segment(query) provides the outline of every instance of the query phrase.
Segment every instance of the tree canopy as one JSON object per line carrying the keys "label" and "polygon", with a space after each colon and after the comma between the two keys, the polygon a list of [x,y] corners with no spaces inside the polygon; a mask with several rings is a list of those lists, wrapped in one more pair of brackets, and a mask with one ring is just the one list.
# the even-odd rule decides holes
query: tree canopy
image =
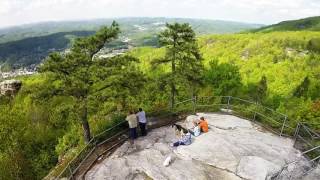
{"label": "tree canopy", "polygon": [[160,33],[159,38],[159,44],[166,49],[165,56],[157,59],[153,59],[153,64],[156,66],[160,64],[170,64],[170,72],[166,74],[167,81],[170,86],[171,90],[171,107],[173,107],[175,101],[175,97],[177,92],[177,85],[183,81],[185,81],[190,84],[191,87],[195,87],[200,81],[203,67],[201,63],[201,59],[202,59],[196,40],[195,32],[194,32],[189,24],[185,23],[183,24],[175,23],[173,24],[166,24],[167,29]]}

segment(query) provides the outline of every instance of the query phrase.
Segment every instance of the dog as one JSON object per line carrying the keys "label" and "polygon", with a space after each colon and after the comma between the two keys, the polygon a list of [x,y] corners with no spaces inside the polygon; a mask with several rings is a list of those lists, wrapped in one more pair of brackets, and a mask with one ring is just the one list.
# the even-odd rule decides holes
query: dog
{"label": "dog", "polygon": [[183,133],[183,131],[185,128],[178,124],[172,124],[171,127],[174,128],[176,133],[174,133],[178,136],[181,136]]}

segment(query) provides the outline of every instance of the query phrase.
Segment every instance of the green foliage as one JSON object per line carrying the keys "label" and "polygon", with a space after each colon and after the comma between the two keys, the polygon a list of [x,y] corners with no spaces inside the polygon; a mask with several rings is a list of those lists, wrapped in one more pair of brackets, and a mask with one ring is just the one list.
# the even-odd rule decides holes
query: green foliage
{"label": "green foliage", "polygon": [[80,137],[81,133],[79,130],[79,126],[73,125],[65,135],[57,140],[59,141],[55,148],[56,154],[60,155],[61,156],[65,155],[67,152],[73,148],[77,147],[77,146],[82,143],[78,143],[82,140],[81,139]]}
{"label": "green foliage", "polygon": [[308,50],[315,52],[320,53],[320,38],[314,38],[310,40],[309,41],[307,47]]}
{"label": "green foliage", "polygon": [[166,50],[165,56],[161,58],[153,60],[153,65],[157,66],[163,64],[171,64],[170,72],[165,74],[164,76],[166,79],[168,85],[170,85],[171,91],[171,107],[173,107],[175,101],[175,97],[178,90],[177,85],[183,81],[187,82],[192,89],[193,95],[195,94],[195,87],[199,84],[201,77],[203,68],[201,62],[202,57],[197,46],[195,34],[190,25],[185,23],[186,24],[173,23],[175,24],[166,24],[167,29],[160,33],[159,37],[159,41],[160,45],[164,46]]}
{"label": "green foliage", "polygon": [[74,98],[77,103],[77,108],[78,116],[83,128],[85,141],[88,142],[91,138],[91,134],[88,119],[88,104],[92,99],[98,96],[105,101],[108,100],[114,100],[121,103],[123,109],[127,108],[127,98],[129,95],[133,95],[140,86],[143,79],[140,72],[134,64],[138,60],[129,56],[118,56],[106,59],[93,59],[94,55],[102,49],[104,45],[117,37],[120,31],[118,24],[114,22],[110,27],[103,27],[94,35],[89,37],[78,39],[74,42],[70,52],[64,55],[57,53],[51,54],[45,63],[41,68],[41,72],[48,72],[53,78],[53,82],[61,85],[54,91],[64,95]]}
{"label": "green foliage", "polygon": [[268,88],[267,84],[267,80],[266,76],[263,75],[261,79],[258,84],[257,89],[257,94],[256,99],[258,102],[262,102],[262,100],[264,100],[267,96],[267,92]]}
{"label": "green foliage", "polygon": [[218,64],[218,62],[216,61],[210,61],[209,66],[209,67],[205,72],[205,79],[206,84],[211,85],[213,86],[215,95],[236,95],[242,85],[241,82],[241,77],[239,71],[239,69],[234,65],[226,63]]}
{"label": "green foliage", "polygon": [[[301,31],[299,32],[281,32],[222,35],[212,35],[202,36],[198,38],[198,42],[203,59],[203,63],[206,69],[210,69],[210,62],[214,59],[219,64],[229,64],[237,68],[241,78],[240,87],[236,88],[237,95],[247,99],[262,101],[261,103],[285,113],[289,115],[289,119],[293,119],[299,117],[309,117],[304,120],[314,122],[319,116],[315,113],[308,115],[311,110],[309,105],[320,98],[319,87],[320,89],[320,54],[315,51],[309,52],[308,45],[311,40],[320,37],[320,32]],[[139,48],[133,50],[132,55],[140,59],[143,63],[143,67],[148,67],[145,72],[148,74],[151,60],[159,58],[159,54],[164,52],[164,48]],[[292,97],[292,94],[303,81],[302,77],[308,77],[310,82],[306,99],[301,102]],[[208,96],[217,95],[217,88],[206,86],[208,82],[206,82],[204,87],[200,89],[198,95]],[[169,72],[170,66],[162,66],[162,70],[158,73]],[[217,80],[217,84],[224,84],[225,82],[221,77],[221,81]],[[307,102],[310,97],[310,103],[305,109],[304,104]],[[258,85],[264,75],[267,81],[263,81]],[[301,103],[297,107],[291,108],[296,103]],[[291,104],[283,107],[287,101]],[[225,73],[221,72],[215,75],[222,75]],[[186,97],[183,92],[178,98],[182,96]],[[298,108],[305,110],[298,111]],[[230,94],[221,94],[225,96]],[[234,92],[226,92],[231,94]]]}
{"label": "green foliage", "polygon": [[59,50],[63,50],[67,48],[71,40],[66,36],[71,35],[80,37],[83,36],[87,36],[93,33],[92,31],[75,31],[73,32],[62,32],[45,36],[27,38],[22,40],[4,43],[0,45],[0,60],[7,63],[11,65],[22,65],[24,66],[33,64],[37,64],[39,63],[54,50],[54,51]]}
{"label": "green foliage", "polygon": [[294,96],[299,97],[307,97],[308,90],[310,85],[310,81],[308,77],[309,76],[305,77],[303,81],[295,90],[293,94]]}

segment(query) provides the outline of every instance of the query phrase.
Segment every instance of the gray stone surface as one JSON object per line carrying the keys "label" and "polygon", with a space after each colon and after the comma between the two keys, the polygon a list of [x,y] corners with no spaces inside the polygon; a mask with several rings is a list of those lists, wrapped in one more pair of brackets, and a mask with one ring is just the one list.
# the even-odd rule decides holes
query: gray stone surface
{"label": "gray stone surface", "polygon": [[303,180],[319,180],[320,178],[320,167],[318,164],[318,167],[313,170],[304,177]]}
{"label": "gray stone surface", "polygon": [[[218,179],[216,180],[250,179],[257,180],[270,178],[275,172],[279,171],[284,164],[291,162],[299,158],[301,159],[300,152],[293,148],[293,140],[281,137],[265,131],[260,127],[251,123],[251,122],[231,115],[213,114],[202,114],[200,113],[195,116],[188,116],[185,122],[186,126],[192,128],[192,121],[203,116],[208,120],[209,128],[209,132],[202,134],[198,137],[193,137],[191,146],[180,146],[177,148],[172,148],[168,145],[178,139],[172,127],[165,127],[156,129],[149,133],[147,137],[137,139],[133,147],[127,142],[115,151],[113,155],[91,169],[86,175],[86,179],[171,179],[175,180],[198,179]],[[163,167],[163,162],[168,156],[172,156],[172,163],[167,167]]]}

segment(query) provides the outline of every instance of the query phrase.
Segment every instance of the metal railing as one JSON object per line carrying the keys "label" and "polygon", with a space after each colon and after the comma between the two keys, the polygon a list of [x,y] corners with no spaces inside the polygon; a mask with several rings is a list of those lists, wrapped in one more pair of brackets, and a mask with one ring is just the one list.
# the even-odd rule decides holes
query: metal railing
{"label": "metal railing", "polygon": [[[309,130],[305,133],[311,135],[312,139],[320,139],[320,136],[316,133],[312,131],[306,126],[300,123],[295,127],[293,126],[294,122],[289,119],[286,115],[264,106],[256,102],[230,96],[212,96],[208,97],[195,97],[176,103],[173,109],[166,108],[165,113],[158,115],[162,117],[173,115],[194,113],[198,111],[207,112],[216,112],[221,111],[241,117],[254,122],[271,131],[281,136],[291,137],[296,139],[296,142],[303,141],[305,145],[311,142],[305,143],[306,139],[302,137],[302,127]],[[67,177],[69,179],[73,179],[74,175],[85,160],[94,152],[98,145],[102,144],[114,135],[126,129],[123,125],[127,123],[124,121],[93,137],[90,141],[67,166],[57,178]],[[316,161],[320,162],[320,158],[319,156],[312,158],[306,155],[320,151],[320,147],[308,146],[309,148],[305,149],[304,154],[312,161]],[[120,129],[116,127],[121,127]]]}
{"label": "metal railing", "polygon": [[[308,165],[310,166],[304,166],[304,168],[300,168],[300,170],[291,169],[291,171],[288,170],[289,166],[294,167],[299,167],[299,165],[295,165],[293,164],[297,164],[305,162],[307,160],[304,158],[298,158],[297,160],[287,163],[282,167],[280,171],[276,173],[272,179],[283,179],[284,176],[288,179],[297,179],[302,177],[300,176],[304,176],[306,175],[320,165],[320,135],[309,127],[306,123],[298,123],[294,136],[295,140],[294,145],[295,148],[300,150],[302,151],[301,155],[307,158],[309,164]],[[291,173],[289,172],[299,172],[301,173],[297,174]]]}
{"label": "metal railing", "polygon": [[212,112],[223,111],[255,122],[259,124],[265,128],[281,136],[293,137],[296,129],[295,126],[292,126],[293,122],[291,122],[285,114],[276,111],[270,108],[264,106],[255,102],[235,97],[229,96],[211,96],[209,97],[196,97],[185,100],[176,104],[174,110],[178,112],[192,112],[201,111]]}
{"label": "metal railing", "polygon": [[[320,135],[309,127],[304,123],[298,123],[290,120],[287,115],[281,113],[257,103],[239,98],[230,96],[213,96],[211,97],[203,97],[197,98],[195,97],[191,99],[183,101],[184,103],[188,102],[192,102],[192,107],[186,105],[182,103],[184,107],[179,109],[187,108],[190,112],[192,109],[194,113],[195,112],[200,110],[208,112],[217,111],[223,111],[250,120],[271,131],[279,135],[280,136],[284,136],[292,138],[295,140],[294,147],[302,151],[302,155],[307,158],[308,161],[311,165],[309,169],[308,168],[304,169],[303,175],[309,174],[308,173],[320,164]],[[279,172],[275,174],[275,179],[284,171],[288,168],[290,164],[299,163],[301,159],[296,161],[287,163],[283,166]],[[175,107],[178,109],[180,107]],[[289,174],[289,175],[291,179],[291,175]]]}
{"label": "metal railing", "polygon": [[308,157],[313,165],[314,166],[320,164],[320,134],[315,131],[306,123],[298,123],[295,133],[295,142],[294,146],[298,149],[302,150],[303,152],[302,154]]}
{"label": "metal railing", "polygon": [[[125,141],[121,141],[114,143],[109,147],[105,149],[99,153],[97,153],[98,148],[104,145],[104,144],[108,144],[110,140],[120,136],[128,134],[128,125],[127,121],[121,121],[121,122],[92,137],[92,138],[77,154],[66,166],[59,174],[55,179],[60,179],[64,178],[71,179],[76,179],[76,175],[78,174],[80,167],[88,164],[83,164],[87,161],[90,161],[88,166],[92,166],[98,158],[99,158],[104,154],[106,154],[123,143]],[[172,118],[177,112],[170,111],[170,107],[167,107],[162,109],[155,112],[149,114],[157,114],[156,116],[159,118],[164,118],[168,117]],[[87,159],[94,153],[95,157],[93,161]],[[166,122],[162,124],[160,123],[158,126],[166,125],[172,122]],[[89,169],[85,170],[80,179],[82,179],[83,174],[85,175]],[[153,127],[157,128],[157,125]],[[122,139],[125,140],[127,139]]]}
{"label": "metal railing", "polygon": [[63,170],[58,176],[56,179],[66,178],[69,179],[74,179],[74,176],[81,166],[85,161],[98,147],[102,142],[106,142],[112,138],[120,135],[119,132],[122,134],[127,134],[128,128],[127,123],[126,121],[122,121],[110,128],[109,128],[102,132],[92,137],[92,138],[80,151],[67,165]]}

